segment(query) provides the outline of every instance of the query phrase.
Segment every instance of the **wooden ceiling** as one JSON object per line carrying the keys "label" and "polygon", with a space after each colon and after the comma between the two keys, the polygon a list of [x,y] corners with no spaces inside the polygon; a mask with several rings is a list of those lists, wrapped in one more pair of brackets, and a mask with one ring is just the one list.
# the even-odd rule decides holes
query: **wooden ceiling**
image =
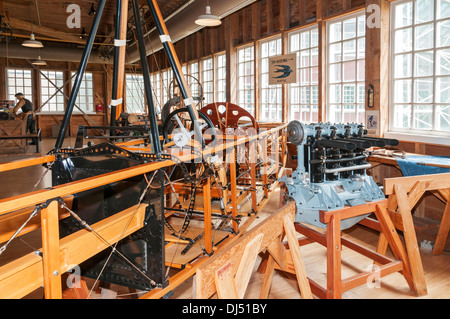
{"label": "wooden ceiling", "polygon": [[[0,14],[7,16],[2,21],[2,28],[1,35],[6,36],[12,33],[14,37],[11,41],[23,41],[23,37],[29,37],[32,27],[37,39],[44,41],[59,42],[66,45],[68,43],[81,44],[85,42],[80,38],[83,28],[89,34],[94,16],[89,14],[92,4],[95,10],[98,4],[98,0],[18,0],[0,0]],[[101,22],[97,34],[96,43],[109,43],[114,33],[114,20],[116,9],[116,0],[107,0]],[[167,17],[190,0],[157,0],[158,4],[162,13],[163,17]],[[67,7],[71,4],[76,4],[80,6],[81,16],[81,28],[69,28],[66,22],[71,12],[67,12]],[[144,23],[149,30],[153,27],[153,21],[149,16],[147,2],[146,0],[139,0],[141,7],[147,14],[144,15]],[[131,3],[129,0],[129,18],[132,14]]]}

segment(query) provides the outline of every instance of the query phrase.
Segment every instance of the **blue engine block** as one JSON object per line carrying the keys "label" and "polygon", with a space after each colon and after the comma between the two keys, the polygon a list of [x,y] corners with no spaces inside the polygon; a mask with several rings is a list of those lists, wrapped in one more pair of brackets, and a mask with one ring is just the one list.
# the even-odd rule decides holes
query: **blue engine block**
{"label": "blue engine block", "polygon": [[[398,145],[398,140],[367,137],[363,126],[358,124],[332,124],[322,123],[306,125],[297,121],[292,121],[287,126],[288,141],[297,146],[297,167],[290,178],[285,176],[280,180],[286,184],[289,197],[296,201],[296,222],[302,222],[323,228],[327,227],[319,219],[319,212],[336,210],[349,206],[355,206],[378,200],[383,200],[385,196],[381,189],[365,171],[372,166],[366,161],[367,155],[367,149],[373,146]],[[341,221],[341,229],[349,228],[367,216],[359,216]]]}

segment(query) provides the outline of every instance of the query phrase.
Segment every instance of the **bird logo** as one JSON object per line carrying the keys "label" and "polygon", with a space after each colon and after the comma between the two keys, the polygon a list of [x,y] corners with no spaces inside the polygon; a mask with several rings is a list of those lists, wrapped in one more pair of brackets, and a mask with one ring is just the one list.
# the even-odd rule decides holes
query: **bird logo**
{"label": "bird logo", "polygon": [[274,66],[278,68],[273,72],[278,73],[282,73],[282,74],[273,78],[285,78],[289,76],[293,71],[291,67],[287,65],[276,65]]}

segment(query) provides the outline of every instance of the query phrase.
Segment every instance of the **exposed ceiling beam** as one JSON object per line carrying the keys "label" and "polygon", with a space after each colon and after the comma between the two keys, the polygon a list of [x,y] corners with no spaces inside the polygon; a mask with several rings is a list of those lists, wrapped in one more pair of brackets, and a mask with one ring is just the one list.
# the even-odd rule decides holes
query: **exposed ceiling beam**
{"label": "exposed ceiling beam", "polygon": [[31,32],[33,30],[34,33],[44,35],[55,38],[72,42],[79,42],[80,40],[79,36],[60,31],[50,28],[36,25],[32,25],[30,22],[11,17],[6,13],[6,20],[10,27],[10,28],[15,29],[23,30]]}

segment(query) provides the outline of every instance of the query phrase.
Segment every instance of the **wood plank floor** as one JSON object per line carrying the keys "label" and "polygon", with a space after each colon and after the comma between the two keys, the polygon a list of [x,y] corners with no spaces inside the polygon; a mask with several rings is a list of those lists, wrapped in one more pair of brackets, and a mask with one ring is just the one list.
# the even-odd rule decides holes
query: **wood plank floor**
{"label": "wood plank floor", "polygon": [[[421,254],[428,290],[428,294],[419,299],[450,299],[450,253],[447,249],[442,256],[435,256],[421,250]],[[50,173],[41,178],[46,169],[39,165],[34,167],[0,174],[0,179],[3,186],[0,190],[0,199],[28,192],[37,189],[50,186],[51,182]],[[381,279],[379,287],[371,287],[364,285],[343,293],[343,299],[413,299],[418,298],[410,290],[402,275],[395,273]],[[308,276],[322,285],[326,284],[326,249],[318,243],[300,247]],[[269,296],[270,299],[295,299],[300,298],[297,283],[294,279],[280,272],[275,272]],[[343,267],[342,272],[343,278],[365,270],[373,264],[371,260],[345,247],[342,252]],[[364,246],[374,249],[378,239],[378,233],[358,225],[344,231],[344,237],[352,240]],[[259,256],[244,298],[249,299],[258,298],[264,275],[256,271],[260,259]],[[193,279],[191,278],[175,289],[171,298],[176,299],[192,299],[192,293]],[[261,221],[279,207],[279,194],[274,194],[271,200],[263,210],[257,222]],[[109,289],[115,290],[120,298],[126,299],[136,297],[136,295],[130,294],[127,288],[111,285]],[[11,245],[12,249],[17,249],[16,254],[32,251],[33,247],[29,247],[20,242],[15,245]],[[42,156],[53,146],[54,140],[42,140]],[[16,155],[12,156],[0,156],[0,163],[22,158],[26,155]],[[42,298],[43,292],[39,289],[28,298]],[[0,256],[0,263],[5,263],[5,259],[10,257]],[[73,140],[68,139],[66,145],[73,145]]]}

